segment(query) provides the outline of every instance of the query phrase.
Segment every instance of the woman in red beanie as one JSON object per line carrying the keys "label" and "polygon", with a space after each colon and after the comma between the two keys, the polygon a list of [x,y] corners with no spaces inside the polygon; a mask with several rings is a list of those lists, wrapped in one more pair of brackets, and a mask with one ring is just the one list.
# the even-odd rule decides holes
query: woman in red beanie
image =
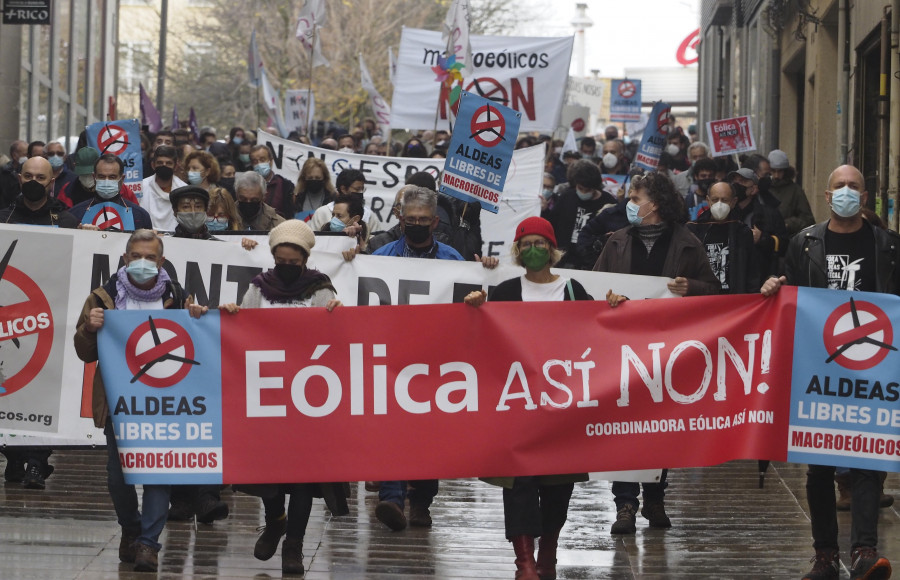
{"label": "woman in red beanie", "polygon": [[[516,580],[550,580],[556,578],[556,552],[559,535],[567,517],[568,506],[576,481],[587,481],[587,474],[560,475],[494,478],[485,481],[502,486],[506,538],[512,542],[516,556]],[[563,255],[558,248],[552,226],[545,218],[531,217],[522,221],[517,227],[511,252],[515,263],[525,268],[525,275],[502,282],[488,294],[481,290],[469,293],[463,301],[472,306],[481,306],[486,301],[544,301],[593,300],[578,281],[552,273],[550,269]],[[540,537],[537,561],[534,555],[536,537]]]}

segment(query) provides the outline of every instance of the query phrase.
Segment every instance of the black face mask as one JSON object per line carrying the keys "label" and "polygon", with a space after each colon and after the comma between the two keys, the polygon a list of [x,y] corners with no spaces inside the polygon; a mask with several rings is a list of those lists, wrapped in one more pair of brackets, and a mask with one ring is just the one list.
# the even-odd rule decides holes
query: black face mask
{"label": "black face mask", "polygon": [[767,191],[771,188],[772,180],[770,176],[767,176],[760,179],[759,178],[758,187],[761,191]]}
{"label": "black face mask", "polygon": [[160,166],[155,169],[155,174],[163,181],[170,181],[172,178],[174,173],[174,169],[170,167],[164,166]]}
{"label": "black face mask", "polygon": [[747,195],[747,190],[746,186],[735,182],[731,184],[732,188],[735,193],[736,198],[738,201],[742,201],[746,199]]}
{"label": "black face mask", "polygon": [[404,225],[405,230],[404,234],[409,241],[417,245],[425,243],[429,238],[431,234],[430,226],[426,225]]}
{"label": "black face mask", "polygon": [[319,193],[323,190],[324,184],[324,180],[315,179],[305,180],[305,187],[306,193],[315,195]]}
{"label": "black face mask", "polygon": [[288,286],[292,284],[302,275],[305,266],[290,264],[276,264],[274,269],[277,276]]}
{"label": "black face mask", "polygon": [[256,217],[260,210],[261,202],[257,201],[253,202],[249,202],[239,201],[237,204],[239,212],[244,219],[249,221]]}
{"label": "black face mask", "polygon": [[705,180],[700,180],[696,182],[698,188],[703,194],[705,196],[709,190],[711,186],[715,183],[715,179],[709,179]]}
{"label": "black face mask", "polygon": [[35,180],[31,180],[23,183],[21,187],[23,197],[30,202],[37,202],[45,198],[47,194],[46,188],[40,183]]}

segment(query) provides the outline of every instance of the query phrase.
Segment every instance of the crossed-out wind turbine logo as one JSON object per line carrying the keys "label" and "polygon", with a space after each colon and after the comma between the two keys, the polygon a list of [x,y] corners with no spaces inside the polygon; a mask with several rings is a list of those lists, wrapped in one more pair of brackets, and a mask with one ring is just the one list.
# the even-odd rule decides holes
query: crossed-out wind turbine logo
{"label": "crossed-out wind turbine logo", "polygon": [[849,302],[841,305],[833,311],[826,321],[823,330],[823,339],[826,350],[829,354],[826,363],[834,362],[850,370],[867,370],[881,363],[890,352],[899,350],[892,345],[893,337],[893,329],[887,314],[877,306],[869,302],[856,301],[851,297]]}
{"label": "crossed-out wind turbine logo", "polygon": [[193,366],[200,366],[200,362],[194,360],[194,345],[188,332],[174,321],[166,319],[158,319],[148,316],[148,321],[138,326],[131,334],[126,344],[126,364],[133,375],[130,384],[139,381],[153,388],[164,388],[173,386],[185,378]]}

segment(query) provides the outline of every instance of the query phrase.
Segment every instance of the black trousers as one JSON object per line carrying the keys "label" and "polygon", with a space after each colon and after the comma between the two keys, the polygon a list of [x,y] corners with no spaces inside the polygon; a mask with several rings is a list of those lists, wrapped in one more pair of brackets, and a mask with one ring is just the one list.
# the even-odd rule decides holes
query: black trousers
{"label": "black trousers", "polygon": [[512,488],[503,488],[503,495],[505,530],[507,539],[522,535],[537,537],[546,532],[551,532],[561,529],[566,522],[569,503],[574,487],[574,482],[556,485],[539,485],[539,477],[515,477]]}

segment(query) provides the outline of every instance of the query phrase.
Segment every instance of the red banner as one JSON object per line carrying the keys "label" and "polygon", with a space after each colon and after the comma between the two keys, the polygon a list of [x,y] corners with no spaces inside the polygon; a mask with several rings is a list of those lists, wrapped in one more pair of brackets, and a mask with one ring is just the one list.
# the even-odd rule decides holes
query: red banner
{"label": "red banner", "polygon": [[479,309],[462,305],[343,307],[329,313],[321,309],[245,310],[236,315],[222,315],[222,476],[225,483],[384,480],[544,474],[712,465],[739,458],[784,460],[786,456],[796,290],[785,286],[776,298],[764,299],[757,295],[630,301],[613,310],[604,302],[526,303],[487,303]]}

